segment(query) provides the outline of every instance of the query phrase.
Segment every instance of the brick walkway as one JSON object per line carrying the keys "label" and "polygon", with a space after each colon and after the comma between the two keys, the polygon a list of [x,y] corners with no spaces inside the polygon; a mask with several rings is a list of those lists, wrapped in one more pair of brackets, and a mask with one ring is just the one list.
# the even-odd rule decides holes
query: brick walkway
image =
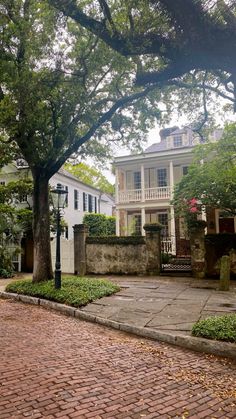
{"label": "brick walkway", "polygon": [[34,306],[24,305],[17,302],[0,300],[0,418],[103,418],[167,418],[236,418],[236,364],[232,361],[196,353],[159,343],[128,336],[117,331],[107,329],[97,325],[79,321]]}

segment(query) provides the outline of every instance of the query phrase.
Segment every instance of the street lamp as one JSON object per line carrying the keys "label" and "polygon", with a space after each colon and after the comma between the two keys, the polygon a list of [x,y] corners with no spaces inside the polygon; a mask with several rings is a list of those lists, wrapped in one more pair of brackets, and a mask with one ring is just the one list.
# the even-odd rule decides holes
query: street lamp
{"label": "street lamp", "polygon": [[51,190],[52,203],[56,214],[56,253],[55,274],[55,289],[60,289],[61,287],[61,268],[60,245],[61,227],[60,222],[61,218],[61,214],[60,210],[64,208],[68,192],[68,191],[64,190],[61,185],[57,185],[57,188]]}

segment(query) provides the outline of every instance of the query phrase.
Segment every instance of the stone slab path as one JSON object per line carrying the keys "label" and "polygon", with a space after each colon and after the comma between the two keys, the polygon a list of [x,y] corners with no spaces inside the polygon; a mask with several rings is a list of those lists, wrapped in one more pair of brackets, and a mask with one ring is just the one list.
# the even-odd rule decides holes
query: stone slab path
{"label": "stone slab path", "polygon": [[[138,338],[94,324],[85,322],[50,311],[37,306],[27,305],[11,300],[0,300],[0,419],[11,418],[17,419],[30,418],[64,419],[69,418],[121,419],[140,418],[184,419],[219,418],[223,419],[236,418],[236,363],[227,359],[196,353],[161,343]],[[185,290],[174,289],[171,296],[187,295]],[[156,288],[147,287],[150,300]],[[141,297],[136,286],[137,298]],[[152,299],[149,304],[153,311]],[[165,295],[167,289],[161,287]],[[128,293],[126,288],[126,298],[130,297]],[[154,319],[157,313],[154,307]],[[119,300],[122,308],[122,299]]]}
{"label": "stone slab path", "polygon": [[111,320],[136,326],[154,329],[159,331],[182,335],[189,336],[194,323],[200,319],[215,315],[223,315],[229,313],[236,313],[236,281],[232,281],[230,292],[223,292],[217,291],[218,282],[211,280],[204,280],[198,281],[191,278],[145,277],[147,278],[129,277],[117,277],[109,276],[108,279],[118,283],[121,287],[121,291],[112,296],[106,297],[87,305],[82,310],[91,314]]}

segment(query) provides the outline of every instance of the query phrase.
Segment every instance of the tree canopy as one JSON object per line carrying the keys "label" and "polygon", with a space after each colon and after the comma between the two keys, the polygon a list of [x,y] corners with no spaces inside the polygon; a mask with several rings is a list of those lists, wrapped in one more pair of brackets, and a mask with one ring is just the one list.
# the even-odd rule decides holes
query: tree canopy
{"label": "tree canopy", "polygon": [[69,172],[75,176],[81,181],[94,187],[99,189],[103,192],[109,193],[110,194],[114,194],[114,185],[112,185],[102,173],[101,171],[94,167],[89,166],[89,165],[82,162],[77,164],[67,163],[65,165],[65,169]]}
{"label": "tree canopy", "polygon": [[[137,0],[91,0],[86,1],[64,0],[48,0],[50,3],[104,41],[112,48],[125,56],[140,57],[135,81],[139,85],[157,84],[162,85],[177,85],[188,88],[199,86],[215,90],[230,98],[236,108],[236,4],[234,0]],[[183,79],[183,76],[191,74],[191,78]],[[222,92],[220,85],[225,88]]]}
{"label": "tree canopy", "polygon": [[158,103],[162,94],[152,87],[140,88],[133,85],[137,64],[131,59],[127,60],[109,48],[94,35],[64,16],[44,1],[22,0],[3,0],[1,4],[0,22],[1,26],[0,49],[0,131],[1,143],[11,148],[15,143],[31,169],[34,186],[33,191],[34,269],[33,279],[36,281],[52,277],[50,250],[50,229],[48,187],[48,181],[71,155],[79,151],[80,155],[95,154],[103,155],[110,151],[106,140],[119,141],[132,147],[138,144],[153,121],[160,117],[158,110]]}
{"label": "tree canopy", "polygon": [[195,214],[201,211],[202,208],[210,207],[220,209],[229,215],[236,216],[236,124],[231,124],[225,128],[223,136],[218,142],[205,144],[196,148],[195,155],[195,161],[189,168],[188,172],[175,187],[174,196],[174,204],[179,213],[185,215],[190,213]]}

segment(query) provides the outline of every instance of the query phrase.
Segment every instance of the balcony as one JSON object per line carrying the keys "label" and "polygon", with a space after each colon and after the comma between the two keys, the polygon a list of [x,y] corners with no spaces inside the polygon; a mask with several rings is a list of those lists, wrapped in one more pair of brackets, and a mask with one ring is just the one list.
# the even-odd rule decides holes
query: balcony
{"label": "balcony", "polygon": [[[167,187],[162,187],[148,188],[144,190],[144,198],[145,202],[147,201],[166,200],[170,199],[171,195],[171,189],[168,185]],[[117,204],[142,202],[142,191],[141,189],[138,189],[134,190],[118,191],[118,199]]]}
{"label": "balcony", "polygon": [[120,203],[141,202],[141,189],[138,189],[134,190],[120,191],[118,194],[118,202],[116,203]]}

